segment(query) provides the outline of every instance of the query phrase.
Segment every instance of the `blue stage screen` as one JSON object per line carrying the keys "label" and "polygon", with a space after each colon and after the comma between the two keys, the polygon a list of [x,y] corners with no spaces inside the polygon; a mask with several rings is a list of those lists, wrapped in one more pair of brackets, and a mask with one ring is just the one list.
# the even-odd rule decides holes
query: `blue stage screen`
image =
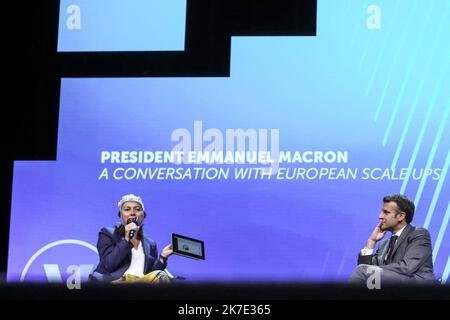
{"label": "blue stage screen", "polygon": [[[413,225],[427,227],[431,232],[436,276],[447,282],[450,266],[450,233],[447,228],[450,215],[450,186],[449,182],[450,44],[446,38],[450,26],[448,1],[319,1],[317,37],[234,37],[232,41],[231,76],[221,78],[84,78],[62,79],[61,90],[57,161],[15,161],[14,172],[8,274],[8,281],[64,281],[69,265],[81,266],[85,277],[98,262],[95,247],[99,229],[118,222],[116,205],[122,194],[135,193],[143,198],[148,214],[144,229],[161,250],[170,241],[172,232],[205,241],[206,261],[198,261],[172,255],[169,261],[169,271],[193,281],[346,281],[355,267],[358,253],[377,223],[383,196],[398,192],[407,194],[417,205]],[[261,157],[257,163],[177,163],[165,161],[165,151],[215,153],[257,152]],[[379,9],[381,20],[377,22],[372,13]]]}
{"label": "blue stage screen", "polygon": [[58,43],[58,52],[117,51],[184,51],[186,14],[186,0],[129,0],[125,1],[119,0],[61,0],[60,7]]}

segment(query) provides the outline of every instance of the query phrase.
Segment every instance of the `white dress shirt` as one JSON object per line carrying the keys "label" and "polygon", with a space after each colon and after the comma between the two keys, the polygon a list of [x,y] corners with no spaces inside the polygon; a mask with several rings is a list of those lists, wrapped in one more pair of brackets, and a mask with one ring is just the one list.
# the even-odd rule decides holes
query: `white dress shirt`
{"label": "white dress shirt", "polygon": [[133,276],[143,277],[144,275],[145,255],[143,249],[142,242],[141,240],[138,247],[136,250],[133,246],[131,253],[132,251],[131,263],[128,269],[125,273],[126,274],[135,275]]}
{"label": "white dress shirt", "polygon": [[[365,256],[366,255],[372,255],[374,250],[375,249],[363,248],[361,251],[361,255]],[[392,234],[399,237],[400,237],[401,234],[406,227],[406,224],[404,227],[395,233]]]}

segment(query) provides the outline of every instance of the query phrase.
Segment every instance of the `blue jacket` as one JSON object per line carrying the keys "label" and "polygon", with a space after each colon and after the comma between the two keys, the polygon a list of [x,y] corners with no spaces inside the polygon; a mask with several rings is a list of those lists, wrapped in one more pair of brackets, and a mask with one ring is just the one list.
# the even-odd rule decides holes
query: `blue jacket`
{"label": "blue jacket", "polygon": [[[102,228],[99,233],[99,236],[97,246],[100,261],[97,267],[93,272],[90,277],[91,280],[105,281],[109,282],[120,278],[130,266],[131,262],[131,250],[134,246],[118,234],[118,232],[113,228]],[[145,255],[144,274],[146,274],[154,270],[164,270],[167,265],[160,262],[156,244],[153,240],[144,236],[142,240],[143,250]]]}

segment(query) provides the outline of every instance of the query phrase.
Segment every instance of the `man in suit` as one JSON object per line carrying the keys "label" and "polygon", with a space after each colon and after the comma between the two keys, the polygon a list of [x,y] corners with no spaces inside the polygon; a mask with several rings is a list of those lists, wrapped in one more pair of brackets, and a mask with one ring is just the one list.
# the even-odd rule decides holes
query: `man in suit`
{"label": "man in suit", "polygon": [[142,199],[134,194],[130,194],[122,197],[118,204],[119,211],[118,214],[122,221],[121,226],[114,228],[101,228],[97,244],[100,262],[90,277],[91,280],[105,281],[108,282],[120,280],[134,281],[141,280],[145,282],[157,282],[158,279],[165,280],[169,278],[163,271],[167,265],[167,259],[173,252],[171,243],[163,249],[159,257],[155,241],[145,236],[143,232],[143,223],[146,216]]}
{"label": "man in suit", "polygon": [[[350,283],[367,285],[368,278],[377,271],[380,276],[380,284],[392,284],[435,283],[436,281],[433,271],[432,250],[430,235],[426,229],[422,228],[417,228],[411,225],[415,209],[415,204],[405,196],[398,194],[383,197],[383,206],[379,215],[379,222],[375,229],[370,236],[365,247],[361,251],[358,257],[358,265],[350,279]],[[392,236],[379,244],[378,249],[374,254],[375,244],[383,239],[387,231],[391,232]]]}

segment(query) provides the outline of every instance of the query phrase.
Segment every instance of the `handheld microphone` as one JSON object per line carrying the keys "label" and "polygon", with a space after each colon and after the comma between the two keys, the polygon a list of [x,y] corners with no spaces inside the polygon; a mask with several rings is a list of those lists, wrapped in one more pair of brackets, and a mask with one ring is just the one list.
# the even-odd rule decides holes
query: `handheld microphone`
{"label": "handheld microphone", "polygon": [[[127,224],[129,224],[133,222],[138,226],[139,226],[138,219],[137,217],[133,217],[135,218],[130,218],[127,220]],[[134,237],[136,232],[135,231],[137,230],[130,230],[129,233],[129,239],[135,238]]]}

